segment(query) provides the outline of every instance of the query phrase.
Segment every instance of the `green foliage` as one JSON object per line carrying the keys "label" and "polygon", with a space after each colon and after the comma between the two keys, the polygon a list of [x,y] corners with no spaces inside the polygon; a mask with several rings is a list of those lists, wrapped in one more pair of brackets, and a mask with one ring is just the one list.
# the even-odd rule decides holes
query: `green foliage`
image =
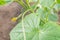
{"label": "green foliage", "polygon": [[40,0],[40,4],[45,7],[49,7],[56,1],[54,0],[47,0],[43,1],[45,0]]}
{"label": "green foliage", "polygon": [[[22,30],[22,25],[24,25],[25,31],[26,36],[25,34],[26,37],[26,40],[59,40],[60,38],[60,34],[59,36],[60,32],[59,33],[60,29],[60,26],[56,24],[56,23],[51,21],[46,23],[46,24],[43,25],[45,26],[39,26],[40,19],[39,15],[32,13],[34,14],[30,14],[24,18],[24,24],[21,23],[23,22],[18,23],[14,29],[12,30],[10,34],[11,40],[24,40],[23,29]],[[42,27],[42,28],[41,29],[41,27]]]}
{"label": "green foliage", "polygon": [[[22,25],[24,25],[24,28],[25,28],[26,38],[27,38],[27,40],[32,40],[33,36],[36,34],[36,31],[38,31],[38,28],[39,28],[39,22],[40,22],[40,18],[39,15],[33,13],[33,14],[30,14],[27,16],[24,19],[23,21],[24,21],[24,24],[22,24],[22,22],[18,23],[14,29],[14,30],[11,31],[10,36],[11,37],[11,40],[24,40],[24,37],[23,37],[23,29],[22,29]],[[35,30],[36,29],[36,30]],[[35,31],[35,32],[34,31]],[[21,34],[20,33],[21,33]],[[17,36],[17,37],[16,37]]]}
{"label": "green foliage", "polygon": [[40,32],[39,38],[41,39],[39,40],[60,40],[60,31],[59,33],[60,29],[60,25],[58,25],[54,22],[50,22],[52,21],[48,22],[45,24],[44,25]]}
{"label": "green foliage", "polygon": [[0,0],[0,5],[4,5],[12,1],[13,0]]}
{"label": "green foliage", "polygon": [[57,3],[60,4],[60,0],[56,0]]}
{"label": "green foliage", "polygon": [[[56,22],[57,22],[58,19],[58,17],[57,17],[57,10],[58,10],[58,7],[60,8],[59,6],[58,7],[56,7],[57,3],[56,3],[56,0],[38,0],[36,1],[37,0],[33,1],[33,0],[27,0],[25,2],[21,0],[20,1],[15,1],[18,2],[24,8],[24,11],[22,11],[22,13],[16,18],[19,19],[20,17],[22,17],[22,20],[21,21],[19,21],[19,23],[15,26],[15,28],[13,28],[13,30],[10,32],[10,38],[11,38],[11,40],[60,40],[60,25],[57,24]],[[34,5],[30,6],[30,4],[29,4],[30,2],[37,2]],[[28,15],[24,16],[26,13],[30,13],[30,14],[28,14]],[[57,1],[58,1],[58,0]],[[22,14],[22,15],[21,14]],[[20,15],[21,15],[21,16]]]}

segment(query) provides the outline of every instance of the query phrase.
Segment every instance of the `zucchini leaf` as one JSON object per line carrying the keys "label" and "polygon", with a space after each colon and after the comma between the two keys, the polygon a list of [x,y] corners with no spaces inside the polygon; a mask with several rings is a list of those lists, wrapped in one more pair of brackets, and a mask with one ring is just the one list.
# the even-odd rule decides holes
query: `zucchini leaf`
{"label": "zucchini leaf", "polygon": [[[56,23],[51,21],[47,22],[42,26],[39,25],[40,21],[40,16],[37,14],[33,14],[35,13],[27,15],[24,19],[24,23],[23,21],[24,25],[25,33],[26,40],[60,40],[60,25],[56,24]],[[10,36],[11,40],[24,40],[24,36],[22,26],[22,22],[19,22],[15,27],[10,33]],[[42,28],[43,29],[40,28],[41,26]]]}
{"label": "zucchini leaf", "polygon": [[[25,33],[26,37],[25,35],[26,39],[26,40],[30,40],[35,39],[35,38],[38,33],[37,34],[38,31],[40,19],[40,16],[36,14],[33,13],[28,15],[24,18],[24,22],[23,23],[24,23]],[[24,40],[24,36],[23,38],[24,35],[23,34],[22,23],[23,22],[19,22],[11,32],[10,35],[11,40]],[[36,34],[36,35],[35,36],[35,34]],[[36,40],[37,40],[37,39],[36,38]]]}

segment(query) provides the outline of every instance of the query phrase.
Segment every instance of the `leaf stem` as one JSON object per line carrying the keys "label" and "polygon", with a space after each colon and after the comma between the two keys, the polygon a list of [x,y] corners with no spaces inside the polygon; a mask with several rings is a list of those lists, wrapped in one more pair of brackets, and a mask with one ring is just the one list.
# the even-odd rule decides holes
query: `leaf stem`
{"label": "leaf stem", "polygon": [[23,32],[24,40],[26,40],[26,36],[25,32],[24,23],[23,18],[24,20],[24,15],[29,11],[30,11],[30,9],[28,10],[23,13],[22,18],[22,26]]}
{"label": "leaf stem", "polygon": [[24,40],[26,40],[26,36],[25,31],[24,24],[23,20],[24,16],[22,16],[22,26],[23,32]]}
{"label": "leaf stem", "polygon": [[34,10],[36,10],[37,5],[40,3],[40,0],[36,0],[38,1],[36,2]]}
{"label": "leaf stem", "polygon": [[51,9],[55,6],[56,2],[54,2],[50,7]]}

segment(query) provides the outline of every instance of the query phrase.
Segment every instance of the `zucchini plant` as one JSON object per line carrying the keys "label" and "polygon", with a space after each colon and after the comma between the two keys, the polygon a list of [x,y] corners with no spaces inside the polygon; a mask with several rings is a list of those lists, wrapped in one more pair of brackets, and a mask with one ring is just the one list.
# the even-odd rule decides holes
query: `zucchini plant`
{"label": "zucchini plant", "polygon": [[[60,40],[60,26],[57,22],[58,18],[57,12],[60,8],[59,5],[60,7],[59,3],[60,5],[60,0],[24,0],[26,1],[22,0],[15,0],[15,2],[19,3],[23,8],[22,13],[17,17],[11,19],[14,21],[15,21],[19,19],[19,20],[18,24],[14,27],[10,33],[10,40]],[[29,4],[32,2],[34,2],[34,4],[32,5]],[[24,15],[27,13],[28,13],[28,15]],[[21,17],[21,21],[20,19]]]}

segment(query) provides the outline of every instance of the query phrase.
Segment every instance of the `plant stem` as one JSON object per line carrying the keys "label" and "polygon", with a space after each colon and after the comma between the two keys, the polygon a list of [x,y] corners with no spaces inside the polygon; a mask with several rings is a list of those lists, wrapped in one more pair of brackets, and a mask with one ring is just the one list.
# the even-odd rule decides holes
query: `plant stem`
{"label": "plant stem", "polygon": [[[46,13],[46,23],[48,20],[48,16],[50,12],[49,10],[47,15]],[[54,2],[50,7],[51,9],[50,10],[55,6],[56,2]]]}
{"label": "plant stem", "polygon": [[31,9],[26,10],[23,14],[23,16],[29,11],[31,11]]}
{"label": "plant stem", "polygon": [[[17,18],[18,19],[23,15],[24,15],[29,11],[31,11],[31,9],[26,10],[23,14],[22,12]],[[32,13],[34,13],[33,11]]]}
{"label": "plant stem", "polygon": [[40,3],[40,0],[38,0],[35,5],[34,11],[35,10],[36,10],[37,5]]}
{"label": "plant stem", "polygon": [[51,9],[55,6],[56,2],[54,2],[50,7]]}
{"label": "plant stem", "polygon": [[23,8],[27,9],[27,8],[25,4],[22,0],[13,0],[16,2],[20,4]]}
{"label": "plant stem", "polygon": [[[24,20],[24,15],[29,11],[30,11],[30,9],[28,10],[23,13],[22,18],[22,26],[23,32],[24,40],[26,40],[26,36],[25,32],[24,23],[23,18]],[[20,17],[20,16],[19,15],[19,17]]]}
{"label": "plant stem", "polygon": [[25,31],[23,19],[24,19],[24,16],[22,16],[22,24],[23,34],[24,40],[26,40],[26,36]]}
{"label": "plant stem", "polygon": [[31,7],[29,3],[29,0],[26,0],[26,4],[27,4],[30,9]]}

